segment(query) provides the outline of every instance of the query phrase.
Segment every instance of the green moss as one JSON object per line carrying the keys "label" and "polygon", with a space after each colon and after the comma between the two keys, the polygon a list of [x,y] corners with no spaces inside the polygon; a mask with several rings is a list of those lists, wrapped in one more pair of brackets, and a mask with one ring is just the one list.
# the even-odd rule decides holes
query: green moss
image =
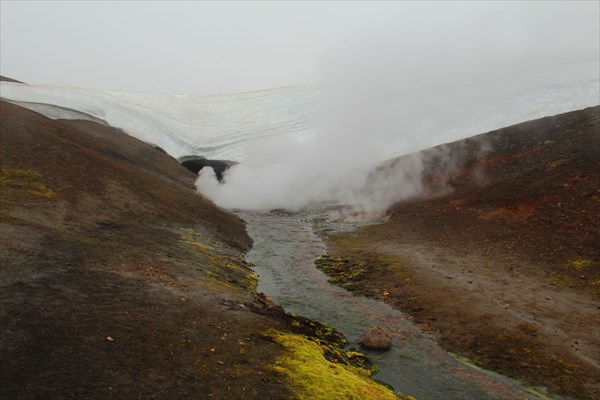
{"label": "green moss", "polygon": [[304,335],[311,338],[317,342],[322,342],[337,346],[341,349],[348,343],[344,335],[333,328],[311,319],[292,313],[286,313],[284,317],[289,325],[293,328],[294,332]]}
{"label": "green moss", "polygon": [[293,313],[287,313],[283,316],[289,325],[293,333],[302,335],[320,346],[326,359],[332,362],[348,365],[361,369],[369,375],[379,370],[365,355],[359,352],[344,349],[348,343],[344,335],[335,329],[319,322]]}
{"label": "green moss", "polygon": [[556,141],[552,140],[546,140],[544,143],[544,145],[552,145],[556,144]]}
{"label": "green moss", "polygon": [[202,270],[207,274],[207,282],[212,286],[221,286],[229,289],[234,288],[248,290],[255,290],[257,285],[257,277],[253,272],[250,264],[243,257],[233,256],[229,255],[226,249],[212,238],[204,236],[200,233],[191,229],[182,229],[181,240],[191,247],[192,251],[200,254],[203,263]]}
{"label": "green moss", "polygon": [[349,365],[328,361],[321,346],[301,335],[276,331],[271,331],[267,335],[285,348],[285,354],[277,358],[272,366],[274,370],[285,375],[290,384],[294,399],[301,400],[305,399],[310,400],[345,399],[351,400],[386,399],[399,399],[392,391],[370,379],[370,373],[362,369]]}
{"label": "green moss", "polygon": [[35,170],[30,168],[16,168],[0,167],[0,187],[2,190],[3,196],[7,196],[24,193],[40,198],[50,199],[56,197],[56,192],[53,190],[47,187],[43,180],[42,174]]}
{"label": "green moss", "polygon": [[[326,254],[319,256],[315,261],[316,266],[330,277],[328,281],[353,292],[353,294],[361,296],[374,296],[373,290],[368,290],[366,283],[370,274],[388,273],[392,273],[399,279],[404,278],[405,283],[410,283],[410,278],[404,276],[403,270],[406,269],[395,258],[383,255],[360,252],[356,258],[352,257],[343,257]],[[384,289],[381,294],[385,299],[387,291]]]}
{"label": "green moss", "polygon": [[356,286],[361,283],[362,280],[368,271],[365,263],[359,259],[336,257],[326,254],[319,257],[314,261],[317,268],[321,270],[331,277],[327,280],[331,283],[335,284],[353,291],[359,290],[360,288]]}

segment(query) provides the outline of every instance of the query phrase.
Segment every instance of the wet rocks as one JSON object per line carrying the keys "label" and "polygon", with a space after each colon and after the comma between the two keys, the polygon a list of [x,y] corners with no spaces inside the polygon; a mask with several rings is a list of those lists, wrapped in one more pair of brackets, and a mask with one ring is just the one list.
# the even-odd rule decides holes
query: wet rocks
{"label": "wet rocks", "polygon": [[258,314],[264,315],[277,316],[281,316],[285,315],[284,308],[274,302],[263,293],[259,292],[253,295],[253,301],[245,304],[250,310]]}
{"label": "wet rocks", "polygon": [[391,335],[384,329],[378,326],[370,328],[367,332],[362,338],[359,343],[363,348],[371,350],[387,350],[391,347],[392,341]]}

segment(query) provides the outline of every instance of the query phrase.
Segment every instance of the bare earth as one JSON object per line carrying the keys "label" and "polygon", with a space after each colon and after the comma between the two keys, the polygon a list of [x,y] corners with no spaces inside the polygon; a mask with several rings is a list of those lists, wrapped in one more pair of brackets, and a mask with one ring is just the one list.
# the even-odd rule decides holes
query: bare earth
{"label": "bare earth", "polygon": [[[484,366],[561,394],[583,399],[600,399],[600,210],[599,181],[600,109],[597,107],[518,125],[449,145],[443,152],[460,155],[461,160],[453,169],[444,171],[436,158],[440,151],[427,153],[425,158],[430,174],[423,180],[430,194],[393,206],[387,223],[365,227],[354,234],[328,237],[329,251],[354,266],[357,275],[344,278],[339,272],[325,269],[341,286],[379,298],[399,308],[425,329],[431,331],[448,350],[469,357]],[[475,154],[484,142],[492,148],[483,155]],[[392,162],[387,168],[399,167]]]}
{"label": "bare earth", "polygon": [[[282,337],[317,355],[311,359],[326,372],[312,379],[317,387],[326,379],[339,387],[335,373],[345,364],[363,362],[358,356],[351,361],[337,345],[343,343],[339,334],[316,323],[289,314],[255,293],[256,280],[243,256],[251,244],[242,220],[214,206],[193,190],[195,176],[164,153],[113,128],[86,121],[54,121],[10,103],[0,103],[0,399],[280,399],[305,398],[302,375],[296,378],[297,369],[274,364],[284,355],[289,363],[297,362],[293,352],[272,337]],[[394,397],[390,391],[342,368],[362,385]],[[327,346],[329,359],[319,356],[320,346]]]}

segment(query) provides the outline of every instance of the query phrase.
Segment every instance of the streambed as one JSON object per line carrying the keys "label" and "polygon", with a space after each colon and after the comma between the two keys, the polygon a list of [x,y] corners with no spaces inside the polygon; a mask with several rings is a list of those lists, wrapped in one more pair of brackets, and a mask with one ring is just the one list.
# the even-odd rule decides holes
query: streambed
{"label": "streambed", "polygon": [[[371,299],[353,296],[350,292],[329,283],[327,276],[315,267],[314,260],[326,252],[326,246],[314,230],[314,221],[323,217],[315,210],[295,214],[248,212],[240,212],[240,216],[247,222],[247,229],[255,244],[246,258],[255,265],[255,271],[259,277],[258,291],[263,292],[290,312],[296,313],[334,327],[345,335],[349,342],[349,347],[359,349],[358,342],[367,329],[377,324],[387,329],[394,338],[392,348],[386,352],[358,350],[366,354],[380,369],[373,377],[394,387],[398,394],[411,395],[420,399],[542,399],[536,395],[525,390],[509,378],[465,364],[446,352],[427,334],[403,317],[402,313],[381,302]],[[342,225],[330,223],[328,229],[343,229]]]}

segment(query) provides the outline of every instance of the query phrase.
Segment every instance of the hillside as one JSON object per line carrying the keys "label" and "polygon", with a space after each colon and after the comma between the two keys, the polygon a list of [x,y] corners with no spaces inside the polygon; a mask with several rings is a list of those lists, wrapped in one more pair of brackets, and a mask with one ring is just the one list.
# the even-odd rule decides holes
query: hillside
{"label": "hillside", "polygon": [[[366,227],[351,235],[328,237],[330,252],[346,262],[356,274],[351,274],[336,267],[335,262],[323,267],[343,287],[379,298],[401,309],[425,329],[434,333],[448,350],[467,356],[484,366],[567,395],[588,399],[600,399],[600,319],[598,309],[600,294],[600,168],[600,107],[595,107],[521,124],[428,150],[420,154],[425,168],[425,195],[395,205],[389,210],[387,223]],[[385,163],[376,173],[389,173],[402,168],[403,158]]]}
{"label": "hillside", "polygon": [[0,75],[0,81],[2,81],[14,83],[22,83],[22,82],[17,80]]}
{"label": "hillside", "polygon": [[[281,308],[254,292],[256,281],[243,254],[252,245],[241,219],[214,206],[194,191],[194,175],[164,153],[113,128],[88,121],[54,121],[13,104],[0,101],[0,355],[0,399],[135,399],[139,398],[182,399],[200,398],[229,399],[274,399],[305,398],[315,388],[337,387],[355,397],[366,391],[374,398],[396,398],[390,391],[365,377],[369,374],[349,365],[363,359],[349,360],[342,348],[345,340],[334,331],[300,317],[284,314]],[[319,372],[308,381],[298,365],[299,354],[310,357],[309,369]],[[326,345],[328,360],[322,355]]]}

